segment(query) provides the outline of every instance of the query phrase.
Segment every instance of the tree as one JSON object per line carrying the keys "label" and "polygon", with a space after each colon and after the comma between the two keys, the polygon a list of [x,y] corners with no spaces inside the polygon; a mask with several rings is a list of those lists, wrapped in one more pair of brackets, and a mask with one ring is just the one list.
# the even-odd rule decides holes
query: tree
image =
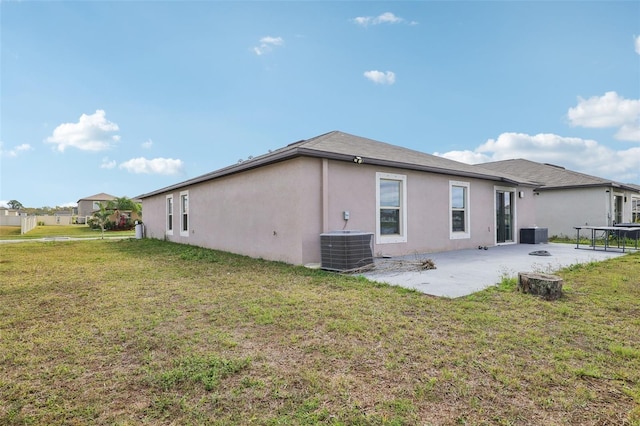
{"label": "tree", "polygon": [[101,238],[104,239],[104,234],[106,223],[108,222],[109,218],[114,212],[114,206],[115,206],[113,202],[104,203],[98,202],[99,211],[95,212],[93,215],[95,219],[95,223],[99,225],[101,229]]}
{"label": "tree", "polygon": [[120,197],[110,201],[111,205],[117,214],[115,229],[131,229],[133,225],[133,219],[137,219],[141,217],[141,205],[126,197]]}
{"label": "tree", "polygon": [[7,204],[9,208],[19,210],[19,209],[23,209],[24,207],[19,201],[15,200],[9,200]]}
{"label": "tree", "polygon": [[141,205],[126,197],[119,197],[112,201],[114,209],[120,211],[130,211],[139,214],[141,210]]}

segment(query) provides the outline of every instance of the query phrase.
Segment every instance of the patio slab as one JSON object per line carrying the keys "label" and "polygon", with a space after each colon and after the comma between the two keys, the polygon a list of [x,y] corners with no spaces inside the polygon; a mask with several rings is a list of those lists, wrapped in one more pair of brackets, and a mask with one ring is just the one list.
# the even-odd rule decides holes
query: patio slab
{"label": "patio slab", "polygon": [[[532,272],[551,273],[568,266],[604,260],[624,255],[620,250],[596,250],[583,248],[577,249],[571,244],[547,243],[549,244],[519,244],[496,246],[486,249],[473,249],[413,255],[383,259],[377,258],[373,269],[360,274],[370,280],[417,290],[430,295],[453,298],[469,295],[501,282],[503,277],[516,277],[518,272]],[[437,269],[425,270],[420,267],[420,263],[426,259],[432,259]],[[541,251],[548,252],[549,256],[533,255],[529,253]]]}

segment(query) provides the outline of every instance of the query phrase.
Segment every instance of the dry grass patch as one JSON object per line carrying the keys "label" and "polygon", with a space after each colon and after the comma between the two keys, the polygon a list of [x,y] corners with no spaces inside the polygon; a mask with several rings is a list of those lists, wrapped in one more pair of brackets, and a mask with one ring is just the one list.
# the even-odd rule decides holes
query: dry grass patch
{"label": "dry grass patch", "polygon": [[640,425],[640,254],[566,269],[560,273],[565,281],[565,296],[551,303],[516,291],[512,281],[462,299],[438,299],[412,291],[333,274],[154,240],[95,241],[0,244],[0,424],[354,424],[619,425]]}

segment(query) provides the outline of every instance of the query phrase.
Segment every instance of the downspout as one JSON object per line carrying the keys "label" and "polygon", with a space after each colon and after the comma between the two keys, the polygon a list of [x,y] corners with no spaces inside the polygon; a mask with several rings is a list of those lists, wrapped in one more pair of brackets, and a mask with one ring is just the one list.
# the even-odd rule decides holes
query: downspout
{"label": "downspout", "polygon": [[322,184],[322,232],[324,233],[329,232],[329,205],[328,170],[328,159],[324,158],[322,160],[322,170],[321,174]]}
{"label": "downspout", "polygon": [[610,190],[606,190],[605,193],[608,199],[608,204],[607,202],[608,207],[607,218],[607,226],[611,226],[612,224],[612,193]]}

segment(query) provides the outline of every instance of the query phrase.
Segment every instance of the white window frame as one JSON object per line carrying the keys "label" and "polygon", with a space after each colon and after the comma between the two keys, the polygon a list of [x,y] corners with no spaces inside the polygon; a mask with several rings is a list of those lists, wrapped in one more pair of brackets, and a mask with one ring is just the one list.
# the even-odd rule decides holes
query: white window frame
{"label": "white window frame", "polygon": [[[377,172],[376,175],[376,244],[399,243],[407,243],[407,179],[406,175],[393,174],[389,173]],[[395,180],[401,182],[400,189],[400,212],[399,216],[400,220],[400,235],[381,235],[380,220],[381,201],[380,186],[381,180]]]}
{"label": "white window frame", "polygon": [[[179,222],[180,230],[180,236],[187,237],[189,236],[190,215],[189,206],[190,202],[189,197],[189,191],[180,191],[179,204],[180,218]],[[186,226],[185,230],[184,218],[185,214],[187,217]],[[184,200],[186,196],[186,210]]]}
{"label": "white window frame", "polygon": [[[166,222],[165,231],[167,235],[173,235],[173,230],[175,227],[175,206],[173,198],[173,194],[166,196],[165,205],[166,215],[165,213]],[[169,209],[169,205],[171,205],[171,209]]]}
{"label": "white window frame", "polygon": [[[460,239],[467,239],[471,238],[470,219],[471,215],[470,194],[470,183],[461,181],[449,181],[449,207],[448,211],[449,223],[449,232],[451,240]],[[460,210],[465,211],[464,226],[465,231],[454,231],[453,228],[453,217],[452,219],[454,209],[453,204],[453,187],[461,187],[465,188],[464,209],[455,209]]]}

